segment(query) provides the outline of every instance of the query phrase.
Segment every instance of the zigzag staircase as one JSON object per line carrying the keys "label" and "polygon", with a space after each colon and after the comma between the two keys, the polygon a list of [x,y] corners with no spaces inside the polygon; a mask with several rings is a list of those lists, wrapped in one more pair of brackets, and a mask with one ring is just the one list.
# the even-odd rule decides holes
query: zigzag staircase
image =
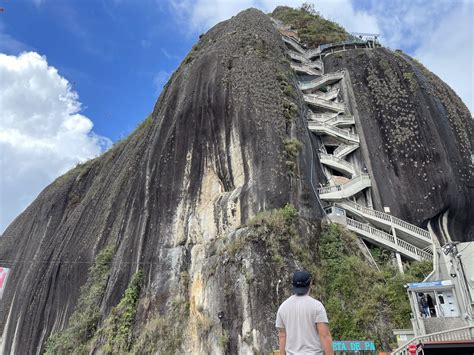
{"label": "zigzag staircase", "polygon": [[[323,57],[334,52],[334,48],[342,48],[336,44],[321,46],[315,49],[307,49],[299,41],[295,31],[289,36],[290,30],[286,26],[283,30],[280,23],[275,22],[276,27],[281,31],[283,40],[287,45],[292,69],[301,76],[299,86],[309,110],[308,127],[311,132],[321,137],[322,145],[319,150],[319,159],[328,177],[329,185],[318,189],[320,199],[328,204],[326,210],[328,218],[333,222],[342,224],[366,241],[395,253],[399,262],[400,271],[403,272],[400,255],[409,260],[432,260],[432,238],[428,231],[391,215],[374,209],[370,207],[370,197],[371,179],[366,170],[359,168],[365,164],[357,160],[360,155],[353,156],[359,147],[360,139],[356,131],[355,118],[348,110],[340,94],[341,82],[346,74],[342,71],[330,73],[324,73]],[[351,48],[351,43],[344,43],[343,49],[360,47],[363,43],[358,40]],[[363,205],[354,201],[363,201]]]}

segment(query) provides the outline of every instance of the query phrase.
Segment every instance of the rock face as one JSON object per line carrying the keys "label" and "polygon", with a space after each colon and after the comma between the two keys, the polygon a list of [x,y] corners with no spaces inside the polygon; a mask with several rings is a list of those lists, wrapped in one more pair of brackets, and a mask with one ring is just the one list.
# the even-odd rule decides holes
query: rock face
{"label": "rock face", "polygon": [[[290,271],[308,261],[314,261],[323,212],[314,187],[326,182],[317,155],[318,140],[310,135],[306,127],[305,109],[280,36],[268,16],[252,8],[218,25],[201,38],[166,85],[150,117],[128,138],[97,159],[77,167],[55,181],[7,228],[0,241],[0,258],[12,271],[1,304],[2,353],[26,354],[42,352],[50,335],[67,328],[89,274],[89,269],[102,249],[111,248],[113,256],[104,291],[99,298],[100,323],[120,301],[134,273],[142,269],[144,276],[134,326],[137,353],[266,353],[275,348],[274,315],[278,305],[288,293],[287,280]],[[437,78],[407,57],[380,48],[350,51],[329,56],[325,61],[327,71],[344,68],[349,71],[351,82],[345,94],[348,102],[361,118],[370,170],[376,184],[374,200],[377,206],[390,206],[393,214],[420,226],[435,218],[434,227],[458,240],[473,240],[472,205],[472,118],[458,97]],[[282,208],[289,204],[295,205],[301,218],[295,227],[285,224],[294,215],[290,206],[272,217],[282,229],[265,230],[249,220],[259,212]],[[87,339],[87,350],[100,353],[103,349],[100,336]],[[449,225],[443,224],[443,215],[448,216]],[[299,239],[281,238],[297,234]]]}
{"label": "rock face", "polygon": [[420,64],[403,53],[380,48],[374,50],[356,49],[328,56],[325,61],[327,71],[344,69],[349,73],[350,83],[349,100],[354,111],[358,112],[366,146],[366,159],[369,163],[368,169],[376,183],[373,187],[375,205],[382,211],[384,206],[388,206],[394,215],[417,225],[426,226],[429,220],[442,242],[449,235],[452,240],[465,241],[474,239],[473,207],[474,201],[474,172],[472,159],[473,135],[473,122],[470,112],[455,93],[444,83]]}
{"label": "rock face", "polygon": [[[166,312],[176,297],[184,297],[194,317],[173,320],[184,334],[183,349],[190,353],[221,353],[226,347],[232,354],[244,346],[268,350],[274,346],[273,323],[276,278],[265,279],[271,274],[264,262],[267,253],[265,249],[250,250],[245,261],[250,274],[254,267],[261,286],[249,290],[241,268],[227,263],[223,245],[234,237],[238,228],[259,211],[280,208],[291,202],[307,217],[317,221],[323,215],[310,180],[315,184],[322,175],[312,150],[302,113],[296,112],[292,121],[284,117],[285,95],[280,88],[283,78],[293,85],[289,64],[284,55],[284,45],[268,16],[256,10],[249,10],[214,27],[201,39],[169,81],[159,99],[152,114],[133,135],[100,157],[74,169],[51,184],[5,231],[0,246],[0,259],[11,261],[13,269],[2,303],[3,352],[21,354],[41,352],[49,335],[66,327],[95,256],[105,245],[113,245],[115,254],[101,309],[105,315],[120,299],[133,273],[143,268],[145,282],[137,325],[139,329],[154,315]],[[201,313],[217,325],[199,334],[197,322]],[[304,145],[299,154],[289,157],[288,144],[298,140]],[[245,334],[254,340],[241,341]],[[216,317],[221,310],[224,314],[223,319]]]}

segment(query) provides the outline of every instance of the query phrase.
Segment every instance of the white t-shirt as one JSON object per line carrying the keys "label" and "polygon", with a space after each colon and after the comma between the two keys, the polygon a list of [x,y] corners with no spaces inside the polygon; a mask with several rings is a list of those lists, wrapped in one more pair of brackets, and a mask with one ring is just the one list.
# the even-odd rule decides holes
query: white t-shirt
{"label": "white t-shirt", "polygon": [[276,320],[276,328],[285,328],[286,336],[286,346],[285,350],[288,355],[316,355],[323,354],[323,350],[321,345],[320,338],[317,332],[316,323],[328,323],[326,311],[321,302],[307,295],[301,296],[293,295],[281,304],[278,310]]}

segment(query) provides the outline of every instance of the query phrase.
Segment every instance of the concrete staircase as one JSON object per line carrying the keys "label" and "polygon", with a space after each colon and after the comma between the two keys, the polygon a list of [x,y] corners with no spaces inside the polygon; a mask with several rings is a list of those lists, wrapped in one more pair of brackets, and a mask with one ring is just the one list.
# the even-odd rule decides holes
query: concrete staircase
{"label": "concrete staircase", "polygon": [[282,36],[283,41],[288,45],[294,49],[296,51],[304,55],[306,54],[306,50],[293,38],[289,36]]}
{"label": "concrete staircase", "polygon": [[345,105],[342,103],[334,102],[329,100],[323,99],[315,95],[306,94],[304,95],[303,95],[305,102],[309,105],[314,107],[332,111],[339,113],[343,113],[345,110]]}
{"label": "concrete staircase", "polygon": [[341,80],[344,76],[344,72],[337,72],[333,73],[329,73],[322,76],[313,80],[306,82],[299,83],[299,88],[304,92],[310,92],[318,90],[328,85],[329,85],[333,84]]}
{"label": "concrete staircase", "polygon": [[336,203],[336,206],[345,210],[347,214],[364,219],[371,223],[378,228],[388,231],[395,229],[397,236],[410,242],[417,245],[422,248],[431,247],[433,242],[429,231],[402,220],[389,214],[369,208],[348,200],[344,200]]}
{"label": "concrete staircase", "polygon": [[410,243],[395,237],[394,235],[387,233],[368,224],[365,224],[350,218],[347,218],[347,228],[372,243],[389,250],[399,253],[409,259],[418,261],[425,260],[431,260],[433,256],[431,253],[427,252],[422,249],[417,247]]}
{"label": "concrete staircase", "polygon": [[[321,163],[324,167],[331,185],[318,188],[319,199],[333,205],[328,207],[327,216],[332,222],[342,224],[365,240],[395,253],[401,273],[403,269],[400,255],[409,260],[430,260],[432,256],[432,240],[429,232],[391,215],[354,202],[352,200],[370,201],[370,190],[372,183],[369,174],[360,171],[361,167],[367,165],[363,162],[350,163],[361,157],[359,155],[351,156],[351,162],[345,159],[359,148],[360,140],[359,135],[355,131],[355,119],[343,102],[335,102],[340,100],[341,81],[344,77],[344,71],[323,74],[324,66],[321,59],[335,50],[344,50],[365,44],[359,41],[326,45],[313,49],[304,49],[295,38],[283,36],[283,40],[289,48],[287,53],[292,60],[291,68],[298,74],[304,75],[298,84],[310,112],[307,117],[308,131],[321,137],[321,143],[327,147],[321,147],[319,157]],[[344,183],[336,183],[341,180],[340,173],[350,179]],[[307,76],[314,76],[312,80],[307,80]]]}
{"label": "concrete staircase", "polygon": [[295,61],[300,64],[304,64],[308,62],[308,61],[305,56],[295,51],[289,50],[288,49],[287,53],[293,61]]}
{"label": "concrete staircase", "polygon": [[300,74],[311,75],[315,76],[322,75],[322,71],[320,69],[316,68],[314,68],[306,64],[295,63],[291,63],[291,68],[296,72]]}
{"label": "concrete staircase", "polygon": [[339,93],[340,89],[339,88],[335,88],[326,92],[316,91],[315,92],[311,94],[307,94],[307,96],[321,98],[319,99],[328,100],[332,100],[336,99]]}
{"label": "concrete staircase", "polygon": [[348,155],[359,148],[359,146],[358,142],[355,144],[342,144],[340,145],[334,150],[333,155],[339,158],[342,158]]}
{"label": "concrete staircase", "polygon": [[320,162],[325,165],[329,166],[345,175],[351,177],[355,175],[355,171],[351,164],[345,160],[337,157],[331,154],[321,153],[320,156]]}
{"label": "concrete staircase", "polygon": [[371,180],[369,174],[361,174],[349,180],[347,183],[337,185],[319,188],[318,191],[321,200],[330,201],[336,201],[349,198],[355,195],[365,189],[371,186]]}
{"label": "concrete staircase", "polygon": [[308,121],[308,127],[310,131],[319,134],[323,134],[331,136],[336,138],[347,144],[356,143],[358,146],[359,142],[359,135],[351,133],[346,130],[337,127],[333,125],[319,122],[315,121]]}

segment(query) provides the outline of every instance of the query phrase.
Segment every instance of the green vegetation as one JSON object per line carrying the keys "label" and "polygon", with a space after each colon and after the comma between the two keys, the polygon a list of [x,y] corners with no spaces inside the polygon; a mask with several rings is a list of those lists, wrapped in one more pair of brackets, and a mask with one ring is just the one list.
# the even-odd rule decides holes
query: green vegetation
{"label": "green vegetation", "polygon": [[410,323],[410,307],[404,286],[408,282],[419,281],[428,275],[432,267],[431,262],[421,262],[413,263],[403,275],[397,272],[390,262],[390,257],[386,252],[379,249],[374,250],[374,258],[382,263],[380,272],[368,264],[358,250],[356,237],[339,226],[333,224],[324,230],[320,241],[320,274],[314,292],[315,296],[322,300],[326,307],[331,323],[331,330],[335,339],[358,339],[367,338],[374,339],[379,348],[387,349],[394,339],[390,329],[408,327]]}
{"label": "green vegetation", "polygon": [[228,332],[225,330],[223,330],[223,334],[219,336],[218,341],[221,347],[225,349],[227,346],[229,342],[230,338]]}
{"label": "green vegetation", "polygon": [[285,120],[288,123],[293,123],[298,113],[298,109],[296,105],[292,102],[288,101],[285,100],[283,103],[284,114]]}
{"label": "green vegetation", "polygon": [[277,80],[279,83],[281,92],[287,97],[283,101],[283,112],[286,123],[289,124],[293,123],[297,115],[298,111],[297,105],[293,102],[297,98],[297,94],[293,86],[289,83],[287,75],[281,72],[277,72]]}
{"label": "green vegetation", "polygon": [[276,271],[280,271],[285,265],[284,255],[289,256],[285,249],[290,240],[297,237],[298,233],[296,227],[296,223],[298,219],[298,211],[293,205],[288,204],[284,207],[279,209],[267,210],[259,213],[247,223],[248,226],[255,228],[256,234],[252,237],[256,240],[264,241],[267,249],[270,255]]}
{"label": "green vegetation", "polygon": [[291,272],[294,267],[294,262],[309,271],[313,276],[312,295],[323,302],[326,307],[331,324],[331,330],[335,339],[373,339],[379,349],[389,349],[395,342],[391,329],[409,326],[410,308],[404,285],[409,282],[424,280],[432,268],[431,262],[416,262],[411,264],[403,275],[398,273],[393,264],[393,256],[387,251],[377,248],[372,249],[374,257],[380,265],[380,271],[369,264],[362,253],[356,236],[342,227],[334,224],[323,227],[319,238],[301,238],[298,227],[307,222],[302,219],[294,206],[288,205],[283,208],[261,212],[248,222],[247,226],[254,228],[254,234],[249,237],[249,241],[263,241],[272,263],[272,268],[280,278]]}
{"label": "green vegetation", "polygon": [[283,232],[290,228],[292,229],[291,235],[297,233],[293,229],[294,225],[297,220],[298,216],[298,211],[292,204],[287,204],[286,206],[280,209],[266,210],[259,213],[252,218],[247,224],[247,226],[257,227],[261,227],[265,226],[271,231],[281,231]]}
{"label": "green vegetation", "polygon": [[130,350],[133,340],[133,327],[137,310],[138,301],[141,289],[143,277],[143,271],[139,271],[134,274],[122,298],[117,306],[112,309],[103,326],[98,332],[97,338],[106,340],[102,350],[105,354],[115,354],[128,352]]}
{"label": "green vegetation", "polygon": [[111,268],[111,264],[115,253],[115,248],[112,246],[107,246],[97,254],[94,265],[89,270],[89,275],[85,285],[81,287],[79,299],[74,311],[69,321],[69,325],[64,331],[55,334],[50,337],[47,343],[45,354],[78,354],[87,353],[87,345],[94,335],[98,326],[100,319],[100,304],[105,292]]}
{"label": "green vegetation", "polygon": [[416,93],[418,89],[418,84],[414,76],[414,73],[410,72],[404,72],[403,75],[403,77],[408,84],[410,90],[412,94]]}
{"label": "green vegetation", "polygon": [[136,131],[140,131],[151,125],[153,119],[152,117],[152,113],[150,113],[139,125],[136,130]]}
{"label": "green vegetation", "polygon": [[321,15],[317,13],[311,5],[305,4],[300,8],[296,9],[284,6],[278,6],[271,15],[274,18],[280,20],[284,23],[291,26],[291,28],[297,31],[302,43],[303,43],[309,47],[316,47],[322,44],[324,44],[337,42],[348,39],[348,34],[343,27],[331,21],[324,19]]}
{"label": "green vegetation", "polygon": [[286,159],[286,164],[288,172],[289,177],[294,177],[296,173],[297,163],[297,158],[300,150],[302,146],[302,144],[299,140],[295,139],[289,139],[284,142],[284,146]]}
{"label": "green vegetation", "polygon": [[82,199],[81,195],[79,193],[72,191],[68,194],[68,205],[72,207],[78,204]]}
{"label": "green vegetation", "polygon": [[179,296],[171,302],[170,310],[165,314],[157,314],[149,319],[140,332],[140,335],[132,348],[132,354],[153,354],[160,350],[160,353],[172,355],[175,354],[183,354],[180,350],[183,340],[184,331],[183,327],[189,317],[189,304],[185,298]]}

